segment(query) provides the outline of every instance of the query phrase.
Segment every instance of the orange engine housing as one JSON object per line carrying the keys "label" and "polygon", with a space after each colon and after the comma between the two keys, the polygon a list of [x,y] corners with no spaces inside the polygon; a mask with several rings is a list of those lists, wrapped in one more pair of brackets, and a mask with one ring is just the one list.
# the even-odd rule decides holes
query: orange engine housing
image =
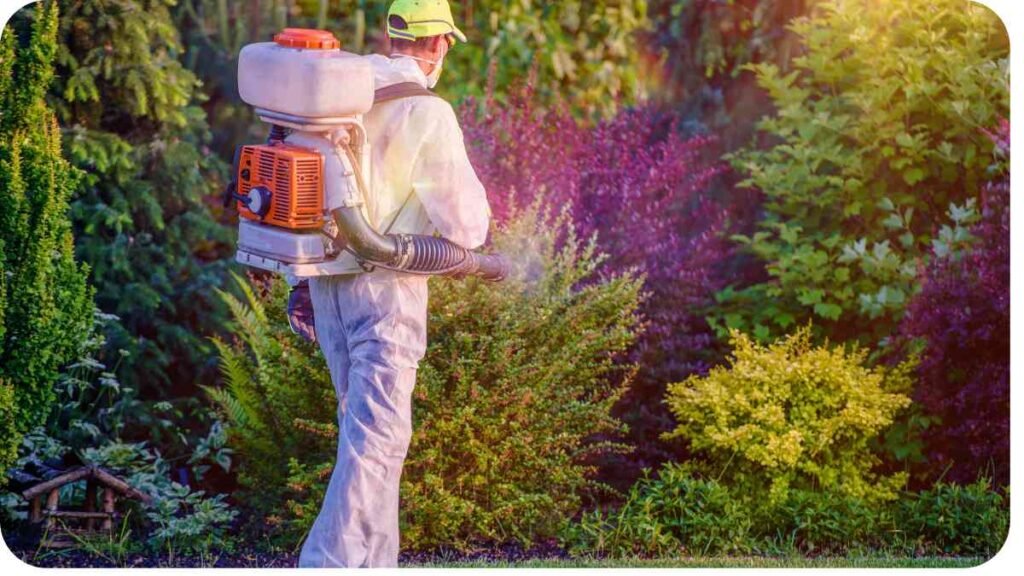
{"label": "orange engine housing", "polygon": [[238,193],[245,197],[253,187],[262,186],[271,191],[271,208],[263,218],[249,210],[242,202],[237,203],[239,214],[244,218],[279,227],[298,230],[319,229],[323,227],[324,209],[323,173],[324,165],[323,155],[316,151],[279,143],[269,145],[244,146],[239,157],[238,172]]}

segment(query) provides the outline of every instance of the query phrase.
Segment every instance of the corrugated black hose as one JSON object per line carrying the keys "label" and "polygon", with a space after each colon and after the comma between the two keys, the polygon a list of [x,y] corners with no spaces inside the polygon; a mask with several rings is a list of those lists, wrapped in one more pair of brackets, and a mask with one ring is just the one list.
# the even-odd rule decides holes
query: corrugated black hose
{"label": "corrugated black hose", "polygon": [[446,239],[426,235],[392,234],[380,235],[369,226],[358,207],[338,208],[332,214],[340,232],[340,240],[345,244],[345,248],[361,260],[381,268],[414,274],[446,276],[459,278],[474,275],[493,282],[503,281],[509,274],[508,261],[501,255],[489,255],[472,252]]}

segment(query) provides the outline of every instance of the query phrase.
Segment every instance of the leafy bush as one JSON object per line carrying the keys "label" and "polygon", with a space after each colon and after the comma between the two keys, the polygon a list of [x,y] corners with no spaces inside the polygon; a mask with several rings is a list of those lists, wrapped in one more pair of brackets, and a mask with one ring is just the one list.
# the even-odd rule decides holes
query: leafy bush
{"label": "leafy bush", "polygon": [[694,476],[686,466],[670,462],[661,468],[656,479],[645,476],[632,487],[626,500],[617,510],[605,512],[599,509],[585,513],[580,520],[567,522],[561,535],[563,543],[571,554],[591,553],[627,556],[636,554],[676,556],[680,554],[699,556],[749,552],[752,527],[750,516],[740,503],[719,482]]}
{"label": "leafy bush", "polygon": [[67,157],[85,173],[84,190],[71,205],[77,236],[77,255],[90,265],[99,308],[122,318],[108,337],[109,351],[126,350],[121,378],[147,398],[173,399],[196,395],[196,383],[215,379],[216,369],[207,335],[218,332],[228,313],[212,292],[224,282],[226,257],[232,254],[232,230],[215,221],[209,197],[221,190],[225,165],[206,147],[211,137],[202,108],[198,79],[177,60],[182,49],[167,0],[60,0],[62,11],[58,33],[57,72],[49,96],[64,127]]}
{"label": "leafy bush", "polygon": [[794,550],[804,554],[824,554],[845,555],[852,552],[881,547],[886,544],[887,529],[891,526],[891,504],[869,503],[858,497],[825,491],[791,490],[788,494],[786,500],[777,507],[761,510],[755,514],[754,524],[758,527],[759,544],[767,551],[776,552]]}
{"label": "leafy bush", "polygon": [[208,554],[214,547],[219,551],[230,551],[231,541],[225,538],[225,525],[230,523],[237,515],[237,511],[231,510],[225,501],[223,494],[207,499],[202,491],[193,491],[188,487],[173,482],[161,497],[147,513],[147,517],[155,527],[149,539],[150,545],[157,550],[166,550],[170,559],[179,554]]}
{"label": "leafy bush", "polygon": [[508,106],[488,102],[480,115],[472,102],[462,109],[461,120],[471,158],[489,194],[492,208],[499,221],[507,218],[507,212],[539,200],[551,206],[572,206],[572,219],[583,237],[596,234],[600,250],[609,254],[603,269],[618,273],[635,267],[645,272],[645,289],[650,295],[641,308],[647,327],[630,357],[641,367],[636,380],[616,410],[631,427],[631,441],[641,449],[625,462],[613,458],[606,464],[611,476],[624,476],[628,486],[639,473],[639,467],[674,456],[658,440],[658,433],[670,429],[672,419],[661,403],[665,384],[706,370],[719,353],[703,316],[714,295],[733,271],[727,265],[733,253],[722,233],[734,229],[732,220],[744,218],[738,198],[721,201],[707,193],[725,167],[708,158],[715,156],[714,141],[704,138],[685,139],[680,131],[679,117],[650,107],[622,112],[615,117],[592,125],[578,124],[565,109],[540,109],[529,82],[513,91]]}
{"label": "leafy bush", "polygon": [[727,366],[713,368],[706,377],[692,376],[683,382],[670,385],[666,401],[680,424],[668,436],[688,439],[692,449],[706,458],[705,465],[744,501],[770,507],[784,503],[790,490],[808,490],[841,497],[853,497],[872,504],[896,499],[896,491],[907,479],[903,472],[888,477],[872,472],[880,459],[869,451],[867,442],[890,424],[897,413],[911,403],[904,394],[911,386],[909,362],[892,369],[865,367],[866,351],[812,346],[809,326],[771,345],[760,345],[739,331],[731,331],[732,352]]}
{"label": "leafy bush", "polygon": [[749,286],[736,286],[722,292],[714,320],[722,335],[732,326],[767,340],[813,317],[821,331],[837,339],[874,344],[893,332],[909,299],[919,290],[917,270],[952,204],[962,210],[970,199],[977,198],[987,177],[993,146],[977,128],[992,126],[1008,113],[1008,38],[997,17],[981,5],[953,0],[854,1],[821,3],[818,14],[796,20],[791,27],[801,38],[807,52],[793,60],[794,70],[785,75],[772,63],[753,64],[760,85],[768,91],[779,112],[759,124],[771,147],[746,149],[732,157],[733,164],[764,197],[764,214],[757,234],[736,238],[765,264],[771,280]]}
{"label": "leafy bush", "polygon": [[980,479],[969,485],[940,483],[929,489],[916,494],[910,494],[901,501],[897,517],[898,526],[905,537],[904,545],[909,547],[909,551],[924,551],[929,554],[994,556],[1006,542],[1009,526],[1009,508],[1008,495],[992,489],[987,479]]}
{"label": "leafy bush", "polygon": [[54,77],[53,64],[56,52],[57,5],[51,2],[35,5],[32,22],[18,21],[3,30],[0,47],[0,208],[0,382],[6,382],[3,394],[14,398],[3,410],[10,411],[11,432],[0,439],[0,475],[5,470],[6,458],[20,443],[20,435],[41,424],[50,410],[55,397],[53,388],[63,366],[77,358],[84,341],[89,338],[92,321],[92,289],[87,285],[88,268],[75,262],[68,202],[80,184],[81,175],[61,155],[61,139],[54,113],[45,105],[44,94]]}
{"label": "leafy bush", "polygon": [[[560,519],[579,510],[584,493],[603,488],[590,478],[595,470],[587,458],[605,451],[626,449],[618,442],[593,438],[623,433],[623,427],[609,412],[628,384],[629,368],[614,361],[636,337],[640,281],[632,274],[597,276],[601,260],[593,243],[581,244],[564,216],[551,224],[531,210],[513,218],[495,233],[495,247],[516,259],[516,272],[508,282],[496,286],[472,279],[461,282],[432,279],[428,348],[414,393],[414,433],[402,477],[402,530],[405,546],[419,548],[442,544],[465,548],[471,540],[531,540],[556,533]],[[321,360],[291,333],[284,318],[284,292],[278,281],[264,299],[247,290],[245,300],[231,299],[238,326],[235,344],[219,343],[226,376],[225,388],[209,390],[228,418],[229,443],[239,451],[240,478],[268,478],[273,470],[291,470],[290,487],[278,476],[270,483],[248,482],[251,500],[278,511],[285,505],[279,494],[290,488],[292,504],[286,527],[300,530],[312,524],[336,455],[336,403]],[[556,248],[556,237],[566,238],[563,247]]]}
{"label": "leafy bush", "polygon": [[[906,316],[895,339],[901,352],[919,351],[921,355],[914,397],[926,413],[939,419],[940,424],[927,428],[923,437],[927,459],[923,473],[933,480],[939,476],[961,484],[973,482],[980,474],[992,478],[998,487],[1009,484],[1010,428],[1010,188],[1008,177],[984,187],[981,221],[970,229],[971,242],[964,250],[950,250],[946,244],[936,244],[934,260],[922,275],[923,290],[909,302]],[[1004,156],[1009,154],[1009,124],[1004,122],[997,145]]]}
{"label": "leafy bush", "polygon": [[892,525],[892,514],[888,505],[871,505],[855,497],[820,491],[790,490],[783,501],[772,507],[764,507],[743,493],[741,486],[732,486],[727,474],[718,479],[710,479],[694,471],[694,464],[669,462],[660,467],[657,478],[644,477],[633,486],[624,502],[611,511],[594,510],[584,513],[578,521],[567,521],[561,534],[562,541],[572,555],[598,553],[621,558],[634,555],[676,557],[682,554],[696,556],[751,553],[783,555],[795,552],[807,554],[846,554],[852,551],[887,545],[885,528]]}

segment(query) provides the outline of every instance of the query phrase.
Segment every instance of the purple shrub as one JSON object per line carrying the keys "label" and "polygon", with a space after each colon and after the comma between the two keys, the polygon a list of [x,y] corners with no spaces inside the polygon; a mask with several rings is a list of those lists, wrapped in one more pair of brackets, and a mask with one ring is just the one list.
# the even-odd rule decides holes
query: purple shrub
{"label": "purple shrub", "polygon": [[[911,302],[896,339],[902,350],[916,343],[925,343],[919,366],[915,399],[928,414],[939,417],[941,422],[924,431],[926,474],[931,481],[945,472],[944,479],[965,484],[973,482],[978,475],[990,476],[998,487],[1009,482],[1009,387],[1010,337],[1009,180],[1007,176],[984,187],[982,199],[982,220],[971,230],[978,242],[960,258],[935,258],[925,271],[922,290]],[[1009,152],[1009,127],[1005,122],[993,139],[1004,154]]]}
{"label": "purple shrub", "polygon": [[574,222],[583,238],[596,232],[600,249],[611,256],[606,265],[611,272],[637,267],[646,275],[647,299],[642,310],[648,325],[631,358],[639,364],[639,374],[618,408],[639,449],[628,462],[607,463],[611,469],[627,465],[630,470],[616,470],[609,483],[622,486],[644,466],[654,466],[670,456],[656,435],[674,424],[661,402],[666,384],[696,372],[704,372],[718,354],[713,336],[703,318],[715,292],[723,287],[724,264],[734,256],[725,234],[734,216],[724,201],[713,197],[726,166],[718,162],[713,138],[685,138],[678,129],[679,117],[649,107],[623,111],[614,118],[589,125],[578,123],[564,107],[542,110],[533,105],[529,83],[499,108],[489,101],[482,115],[471,101],[463,110],[462,125],[473,163],[487,189],[497,219],[507,218],[511,204],[521,208],[539,197],[556,210],[570,205]]}

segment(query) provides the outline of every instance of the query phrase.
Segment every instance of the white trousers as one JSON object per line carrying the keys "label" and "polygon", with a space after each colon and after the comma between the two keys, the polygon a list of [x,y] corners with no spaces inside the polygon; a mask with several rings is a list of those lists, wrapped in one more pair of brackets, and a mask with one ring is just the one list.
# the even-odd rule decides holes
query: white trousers
{"label": "white trousers", "polygon": [[399,547],[399,483],[412,432],[411,396],[415,383],[416,371],[426,349],[427,278],[379,270],[364,274],[322,277],[309,280],[317,337],[326,359],[338,399],[339,442],[336,462],[320,512],[300,552],[299,567],[397,567]]}

